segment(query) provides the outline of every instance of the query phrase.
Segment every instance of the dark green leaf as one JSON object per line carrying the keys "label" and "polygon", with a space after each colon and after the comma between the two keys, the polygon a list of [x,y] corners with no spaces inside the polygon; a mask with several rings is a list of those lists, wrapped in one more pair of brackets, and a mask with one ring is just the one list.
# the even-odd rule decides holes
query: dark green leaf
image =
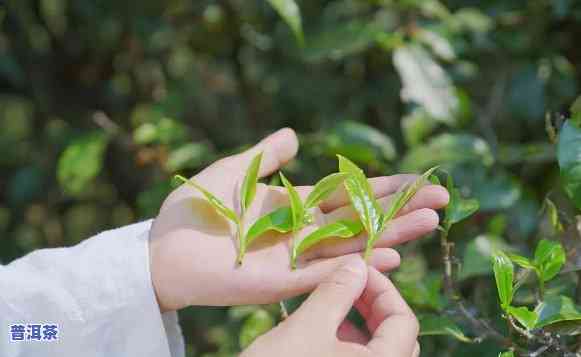
{"label": "dark green leaf", "polygon": [[535,309],[535,311],[539,317],[536,327],[539,328],[543,328],[549,325],[561,322],[570,321],[574,321],[581,325],[581,308],[575,305],[575,304],[569,297],[563,296],[547,296]]}
{"label": "dark green leaf", "polygon": [[99,174],[102,168],[103,158],[107,144],[109,139],[107,135],[102,132],[91,132],[73,141],[65,150],[59,158],[58,167],[58,179],[60,184],[66,192],[75,195],[81,193],[84,187]]}
{"label": "dark green leaf", "polygon": [[297,231],[302,227],[304,223],[305,209],[302,202],[300,197],[294,186],[289,182],[282,172],[280,172],[281,181],[286,188],[288,193],[291,208],[292,228],[293,231]]}
{"label": "dark green leaf", "polygon": [[335,173],[325,177],[318,182],[313,189],[306,199],[305,204],[305,210],[316,206],[334,192],[339,185],[344,182],[348,174],[344,173]]}
{"label": "dark green leaf", "polygon": [[239,219],[236,213],[231,209],[224,204],[221,200],[216,197],[211,193],[205,189],[192,179],[188,180],[188,179],[180,175],[175,175],[174,178],[179,181],[187,184],[193,187],[201,193],[206,199],[221,215],[237,224],[239,223]]}
{"label": "dark green leaf", "polygon": [[510,305],[512,301],[514,293],[513,289],[514,267],[509,258],[501,251],[497,251],[493,253],[493,269],[499,298],[502,308],[506,310]]}
{"label": "dark green leaf", "polygon": [[254,340],[267,332],[273,328],[275,324],[274,320],[267,311],[261,309],[252,313],[245,321],[242,326],[239,338],[239,343],[241,348],[244,349],[250,345]]}
{"label": "dark green leaf", "polygon": [[563,266],[566,260],[566,255],[563,246],[558,242],[542,239],[539,243],[535,251],[534,263],[539,271],[540,277],[545,282],[555,277],[559,272]]}
{"label": "dark green leaf", "polygon": [[291,208],[287,206],[281,207],[259,218],[247,231],[245,240],[246,242],[246,246],[248,246],[257,238],[269,231],[276,231],[280,233],[289,233],[292,229],[292,217]]}
{"label": "dark green leaf", "polygon": [[262,157],[263,153],[261,152],[254,157],[249,166],[241,187],[240,197],[241,205],[241,211],[243,216],[250,206],[255,196],[256,192],[256,188],[258,180],[258,176]]}
{"label": "dark green leaf", "polygon": [[560,169],[561,179],[565,190],[578,209],[581,209],[581,130],[580,126],[575,125],[571,120],[567,120],[560,131],[557,149],[557,155]]}
{"label": "dark green leaf", "polygon": [[459,190],[454,185],[453,180],[451,175],[448,175],[447,188],[450,195],[450,200],[446,208],[445,215],[445,225],[450,226],[459,222],[467,218],[476,212],[479,207],[478,201],[474,199],[466,199],[462,198]]}
{"label": "dark green leaf", "polygon": [[465,335],[460,327],[450,319],[444,316],[436,315],[425,315],[419,317],[420,327],[420,336],[441,335],[446,335],[451,336],[463,342],[471,343],[473,340]]}

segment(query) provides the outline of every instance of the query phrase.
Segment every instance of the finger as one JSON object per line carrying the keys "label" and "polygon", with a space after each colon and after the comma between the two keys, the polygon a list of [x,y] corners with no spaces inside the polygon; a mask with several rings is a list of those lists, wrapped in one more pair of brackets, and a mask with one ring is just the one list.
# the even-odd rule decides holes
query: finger
{"label": "finger", "polygon": [[419,329],[418,321],[412,311],[391,282],[379,272],[373,268],[369,268],[367,284],[363,294],[362,299],[369,308],[369,315],[366,321],[369,329],[372,334],[372,338],[368,345],[369,349],[378,355],[384,355],[389,353],[392,356],[402,357],[411,356],[414,352],[416,345]]}
{"label": "finger", "polygon": [[259,172],[259,177],[264,177],[274,172],[283,166],[289,161],[296,156],[298,149],[298,139],[295,132],[289,128],[283,128],[265,138],[258,144],[242,153],[225,158],[216,163],[216,167],[221,168],[226,168],[232,170],[241,170],[240,172],[245,173],[247,168],[255,156],[261,152],[263,153],[262,159]]}
{"label": "finger", "polygon": [[412,357],[418,357],[420,356],[420,352],[421,350],[420,345],[418,341],[416,341],[416,346],[415,344],[414,350],[412,354]]}
{"label": "finger", "polygon": [[339,327],[337,333],[337,337],[340,341],[347,342],[355,343],[363,345],[367,345],[369,341],[369,335],[363,331],[348,320],[344,320]]}
{"label": "finger", "polygon": [[[398,217],[391,221],[375,243],[375,247],[380,248],[392,247],[405,242],[416,239],[435,230],[439,222],[439,218],[436,212],[431,209],[424,208],[414,211],[403,216]],[[354,238],[346,240],[345,239],[329,240],[323,242],[312,249],[305,253],[304,258],[308,260],[313,259],[328,258],[358,252],[364,249],[368,238],[365,232]]]}
{"label": "finger", "polygon": [[[437,185],[428,185],[421,188],[413,198],[402,208],[398,214],[400,216],[418,209],[424,208],[439,209],[447,205],[449,201],[449,195],[447,191],[444,187]],[[358,216],[352,205],[344,206],[327,213],[326,220],[331,222],[341,219],[356,219]],[[394,198],[394,194],[378,199],[380,206],[385,210],[389,207]]]}
{"label": "finger", "polygon": [[[414,180],[419,176],[412,174],[401,174],[397,175],[370,178],[368,179],[374,193],[375,197],[380,198],[396,192],[403,184]],[[344,206],[350,205],[350,199],[343,185],[340,185],[334,193],[321,203],[320,207],[324,212],[328,212]]]}
{"label": "finger", "polygon": [[308,321],[311,326],[317,326],[323,331],[336,331],[349,312],[354,303],[360,296],[366,284],[367,276],[367,267],[360,257],[351,257],[346,263],[333,273],[327,276],[318,286],[309,297],[293,315],[293,319],[297,319],[303,323]]}

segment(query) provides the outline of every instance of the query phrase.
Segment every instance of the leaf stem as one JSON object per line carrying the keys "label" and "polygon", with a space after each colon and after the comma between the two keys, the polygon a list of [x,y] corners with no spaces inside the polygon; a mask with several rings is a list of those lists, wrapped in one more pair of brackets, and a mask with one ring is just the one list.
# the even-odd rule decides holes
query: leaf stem
{"label": "leaf stem", "polygon": [[240,219],[237,223],[237,236],[239,244],[239,252],[237,261],[238,265],[242,265],[243,260],[246,250],[246,244],[244,234],[244,228],[243,219]]}
{"label": "leaf stem", "polygon": [[364,261],[367,262],[368,262],[370,257],[372,253],[373,246],[376,239],[375,233],[368,233],[369,236],[367,241],[366,248],[364,254]]}

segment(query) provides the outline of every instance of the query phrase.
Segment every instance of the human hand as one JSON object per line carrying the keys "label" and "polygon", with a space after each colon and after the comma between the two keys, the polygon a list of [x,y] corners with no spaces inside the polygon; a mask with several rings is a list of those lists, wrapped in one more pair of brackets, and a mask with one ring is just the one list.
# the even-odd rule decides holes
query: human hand
{"label": "human hand", "polygon": [[[183,184],[168,196],[154,222],[150,235],[150,258],[152,279],[161,311],[174,310],[193,305],[225,306],[229,305],[273,303],[311,290],[327,275],[364,248],[366,238],[364,234],[349,240],[325,243],[313,248],[299,259],[299,269],[291,271],[289,262],[290,234],[272,233],[258,239],[249,248],[242,266],[236,265],[237,247],[235,227],[216,212],[196,190]],[[249,164],[256,153],[263,152],[260,178],[273,173],[296,155],[298,143],[295,133],[290,129],[281,129],[246,152],[219,160],[195,176],[195,180],[230,207],[238,207],[237,193]],[[397,219],[393,221],[378,242],[369,263],[380,271],[386,271],[399,265],[399,256],[396,251],[387,247],[419,237],[435,229],[438,223],[438,216],[434,210],[447,204],[448,194],[444,188],[430,185],[422,188]],[[289,205],[285,188],[259,184],[253,204],[245,214],[246,227],[250,226],[257,218],[281,206]],[[315,223],[304,229],[308,231],[321,224],[339,219],[357,217],[342,186],[314,212]],[[416,175],[397,175],[370,179],[374,192],[385,206],[392,195],[403,184],[416,178]],[[296,187],[303,199],[312,190],[311,186]]]}
{"label": "human hand", "polygon": [[[241,357],[260,357],[267,356],[292,357],[296,356],[315,357],[331,356],[336,357],[372,357],[376,356],[405,357],[418,357],[420,350],[417,341],[419,326],[416,318],[397,290],[388,279],[372,267],[367,268],[361,258],[355,258],[326,278],[307,299],[298,310],[268,333],[260,337],[243,352]],[[352,306],[355,306],[364,318],[371,337],[345,319]]]}

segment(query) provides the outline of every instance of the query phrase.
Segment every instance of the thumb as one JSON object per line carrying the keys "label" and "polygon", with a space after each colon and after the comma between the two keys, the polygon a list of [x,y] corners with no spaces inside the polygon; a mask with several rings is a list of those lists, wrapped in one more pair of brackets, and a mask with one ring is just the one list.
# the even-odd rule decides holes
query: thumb
{"label": "thumb", "polygon": [[296,312],[291,316],[303,321],[311,321],[312,325],[323,325],[322,328],[326,330],[332,329],[334,335],[340,325],[344,320],[355,302],[361,295],[366,285],[367,279],[367,267],[360,256],[350,260],[336,271],[331,274],[324,280],[320,284]]}
{"label": "thumb", "polygon": [[225,158],[216,163],[216,168],[224,168],[238,171],[245,172],[248,167],[255,156],[262,152],[263,154],[259,172],[259,177],[263,177],[268,175],[277,170],[296,156],[298,149],[298,141],[296,133],[291,128],[283,128],[268,136],[253,147],[239,154]]}

